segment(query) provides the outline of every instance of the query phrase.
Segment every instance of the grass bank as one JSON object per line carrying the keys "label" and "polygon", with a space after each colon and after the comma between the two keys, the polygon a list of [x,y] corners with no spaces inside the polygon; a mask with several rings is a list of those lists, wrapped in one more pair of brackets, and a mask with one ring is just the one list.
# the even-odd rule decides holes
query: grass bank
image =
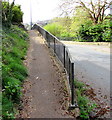
{"label": "grass bank", "polygon": [[66,44],[70,44],[83,45],[96,45],[103,46],[110,47],[110,42],[82,42],[70,41],[60,41]]}
{"label": "grass bank", "polygon": [[28,44],[28,36],[27,32],[22,29],[21,29],[16,26],[12,26],[10,29],[4,28],[3,27],[2,34],[2,116],[4,120],[9,119],[14,119],[15,117],[15,113],[17,113],[17,107],[19,106],[20,100],[22,94],[21,92],[22,84],[24,80],[27,76],[27,70],[23,63],[23,61],[25,58],[27,52]]}

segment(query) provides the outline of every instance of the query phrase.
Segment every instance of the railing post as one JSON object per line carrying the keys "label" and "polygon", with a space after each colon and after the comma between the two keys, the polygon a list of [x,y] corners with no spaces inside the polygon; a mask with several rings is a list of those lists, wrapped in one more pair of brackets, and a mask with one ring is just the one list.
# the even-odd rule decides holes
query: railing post
{"label": "railing post", "polygon": [[49,49],[50,47],[50,42],[48,36],[48,32],[46,32],[46,39],[48,46]]}
{"label": "railing post", "polygon": [[50,47],[50,38],[48,32],[47,35],[47,41],[48,39],[49,49]]}
{"label": "railing post", "polygon": [[69,110],[71,110],[75,108],[78,108],[78,106],[75,100],[75,96],[74,92],[75,94],[74,90],[75,86],[74,81],[74,63],[71,63],[71,104],[69,108]]}
{"label": "railing post", "polygon": [[56,53],[56,48],[55,37],[54,40],[54,53]]}
{"label": "railing post", "polygon": [[68,73],[68,66],[69,68],[68,63],[68,52],[66,50],[66,69]]}
{"label": "railing post", "polygon": [[72,84],[71,91],[72,92],[71,95],[72,95],[71,102],[73,106],[75,104],[74,97],[74,63],[71,63],[71,74],[72,72],[71,81],[72,79],[71,84]]}
{"label": "railing post", "polygon": [[71,77],[72,79],[71,74],[71,66],[70,57],[68,60],[68,69],[69,79],[70,89],[71,87]]}
{"label": "railing post", "polygon": [[64,59],[63,57],[64,61],[64,69],[65,67],[65,46],[63,46],[64,50],[63,51]]}

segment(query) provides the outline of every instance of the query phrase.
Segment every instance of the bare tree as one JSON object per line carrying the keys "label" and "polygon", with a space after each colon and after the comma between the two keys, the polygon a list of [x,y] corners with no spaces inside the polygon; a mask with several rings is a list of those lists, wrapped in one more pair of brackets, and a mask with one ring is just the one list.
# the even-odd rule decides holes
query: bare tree
{"label": "bare tree", "polygon": [[78,8],[82,8],[84,10],[88,13],[89,17],[94,23],[95,24],[102,22],[103,22],[103,21],[106,17],[105,12],[110,6],[111,4],[112,6],[112,2],[111,2],[107,0],[90,0],[87,2],[83,0],[76,0],[78,1],[74,0],[63,0],[63,2],[60,6],[61,10],[62,10],[62,14],[64,13],[69,14],[73,12]]}

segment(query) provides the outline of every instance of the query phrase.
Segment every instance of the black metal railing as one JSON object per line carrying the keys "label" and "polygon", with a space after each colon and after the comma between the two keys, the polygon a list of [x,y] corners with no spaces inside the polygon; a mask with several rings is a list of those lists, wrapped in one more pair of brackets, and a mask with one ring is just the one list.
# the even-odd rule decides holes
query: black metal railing
{"label": "black metal railing", "polygon": [[76,104],[74,90],[75,86],[74,85],[74,63],[67,47],[61,42],[60,42],[58,38],[57,38],[53,35],[47,31],[43,29],[43,28],[36,24],[31,28],[33,29],[37,29],[35,30],[39,31],[39,33],[43,36],[47,43],[48,47],[53,49],[54,53],[59,59],[63,65],[63,66],[67,72],[69,81],[70,94],[71,98],[71,102],[70,107],[74,108],[74,107],[78,106]]}

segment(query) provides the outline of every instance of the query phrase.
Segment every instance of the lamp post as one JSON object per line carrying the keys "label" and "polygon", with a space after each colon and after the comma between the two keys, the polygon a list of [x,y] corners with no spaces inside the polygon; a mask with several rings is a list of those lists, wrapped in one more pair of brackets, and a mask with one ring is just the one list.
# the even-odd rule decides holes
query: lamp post
{"label": "lamp post", "polygon": [[30,26],[32,29],[32,7],[31,0],[30,1]]}
{"label": "lamp post", "polygon": [[[112,5],[110,5],[110,13],[112,16]],[[112,3],[112,2],[111,1],[111,3]]]}

